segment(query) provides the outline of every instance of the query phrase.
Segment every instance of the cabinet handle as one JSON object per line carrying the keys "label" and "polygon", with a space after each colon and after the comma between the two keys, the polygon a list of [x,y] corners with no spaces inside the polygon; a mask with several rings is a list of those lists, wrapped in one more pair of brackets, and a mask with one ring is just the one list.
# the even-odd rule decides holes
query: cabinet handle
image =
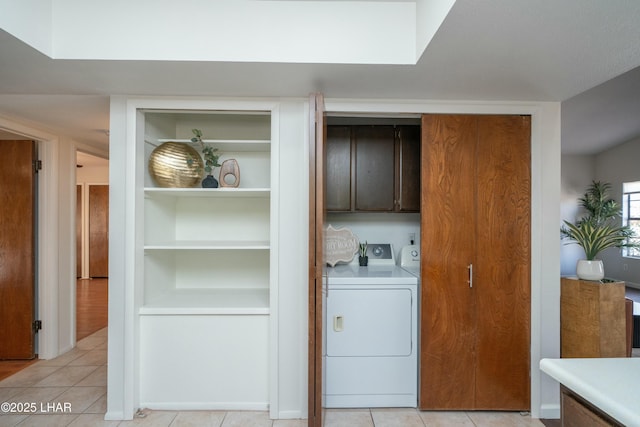
{"label": "cabinet handle", "polygon": [[469,274],[469,278],[467,282],[468,282],[470,288],[474,287],[473,286],[473,264],[469,264],[467,268],[468,268]]}

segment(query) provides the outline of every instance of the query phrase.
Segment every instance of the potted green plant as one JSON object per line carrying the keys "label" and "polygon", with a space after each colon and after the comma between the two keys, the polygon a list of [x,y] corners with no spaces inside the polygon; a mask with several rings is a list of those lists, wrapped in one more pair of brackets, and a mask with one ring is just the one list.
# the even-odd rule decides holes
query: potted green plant
{"label": "potted green plant", "polygon": [[200,144],[201,149],[204,160],[204,170],[207,175],[202,182],[202,187],[207,188],[217,188],[219,184],[212,174],[214,168],[221,166],[218,162],[220,155],[217,153],[218,149],[206,144],[202,138],[203,135],[201,129],[192,129],[194,136],[191,140],[191,142],[198,143]]}
{"label": "potted green plant", "polygon": [[366,240],[365,243],[359,243],[359,265],[362,266],[366,266],[368,265],[368,261],[367,250],[368,244]]}
{"label": "potted green plant", "polygon": [[574,223],[565,220],[560,230],[562,239],[566,239],[569,244],[577,244],[584,249],[586,259],[578,260],[577,269],[577,275],[580,279],[589,280],[601,280],[605,277],[602,261],[596,258],[601,251],[613,247],[619,248],[626,247],[638,247],[638,245],[630,242],[630,238],[636,237],[631,227],[620,225],[619,220],[622,210],[620,204],[608,196],[612,184],[593,181],[583,196],[579,200],[581,207],[586,211],[586,215]]}

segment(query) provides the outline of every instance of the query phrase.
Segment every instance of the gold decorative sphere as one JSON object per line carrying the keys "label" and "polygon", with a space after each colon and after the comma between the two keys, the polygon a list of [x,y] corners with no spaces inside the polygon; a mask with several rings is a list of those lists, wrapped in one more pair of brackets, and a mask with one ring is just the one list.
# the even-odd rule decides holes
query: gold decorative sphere
{"label": "gold decorative sphere", "polygon": [[200,155],[197,150],[187,144],[178,142],[164,142],[153,150],[150,156],[148,166],[150,175],[157,186],[167,188],[189,188],[199,186],[201,182],[204,168],[204,164]]}

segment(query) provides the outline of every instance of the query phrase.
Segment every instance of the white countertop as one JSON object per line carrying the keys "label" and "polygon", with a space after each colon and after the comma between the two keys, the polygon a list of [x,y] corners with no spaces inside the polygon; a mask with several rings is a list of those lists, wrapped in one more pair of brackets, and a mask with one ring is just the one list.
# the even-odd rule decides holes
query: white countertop
{"label": "white countertop", "polygon": [[567,358],[565,359],[541,359],[540,364],[541,370],[585,399],[616,420],[629,427],[640,427],[640,358]]}

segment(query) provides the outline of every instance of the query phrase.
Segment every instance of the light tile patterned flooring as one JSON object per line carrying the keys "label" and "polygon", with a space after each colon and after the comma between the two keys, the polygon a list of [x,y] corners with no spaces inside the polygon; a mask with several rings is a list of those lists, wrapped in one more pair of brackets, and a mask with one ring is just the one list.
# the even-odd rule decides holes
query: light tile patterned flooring
{"label": "light tile patterned flooring", "polygon": [[[138,417],[131,421],[105,421],[107,370],[107,329],[105,328],[79,341],[75,349],[55,359],[39,361],[0,382],[0,419],[0,427],[64,426],[95,427],[103,426],[206,427],[307,427],[307,420],[270,420],[267,412],[237,411],[143,411],[144,417]],[[543,423],[528,416],[517,413],[493,412],[423,412],[412,409],[363,409],[327,410],[324,427],[449,427],[453,426],[468,427],[542,427]],[[32,403],[36,406],[28,406],[29,413],[13,413],[6,408],[17,409],[18,405]]]}

